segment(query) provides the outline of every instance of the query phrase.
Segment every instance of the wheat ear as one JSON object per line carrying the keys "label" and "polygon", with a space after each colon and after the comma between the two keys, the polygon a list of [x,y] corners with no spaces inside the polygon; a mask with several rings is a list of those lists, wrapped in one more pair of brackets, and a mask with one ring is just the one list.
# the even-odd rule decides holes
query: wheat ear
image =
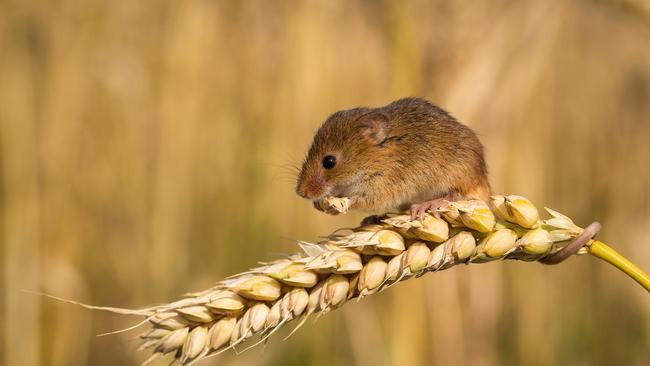
{"label": "wheat ear", "polygon": [[[481,201],[465,201],[453,202],[437,210],[441,218],[427,214],[420,220],[413,221],[408,215],[390,215],[379,224],[365,225],[347,231],[338,231],[319,243],[299,242],[302,252],[276,261],[262,263],[257,267],[224,280],[208,290],[190,294],[176,302],[127,312],[144,316],[151,328],[142,335],[140,350],[151,349],[153,353],[146,363],[161,355],[172,353],[179,364],[187,365],[236,347],[253,336],[261,337],[253,346],[264,341],[278,329],[294,319],[301,319],[296,328],[300,327],[308,316],[325,314],[353,299],[359,299],[388,288],[396,283],[461,264],[487,262],[505,259],[536,261],[551,257],[562,250],[571,241],[583,234],[583,229],[566,216],[547,208],[550,218],[542,221],[535,206],[526,198],[519,196],[493,196],[488,204]],[[615,265],[650,291],[650,277],[604,244],[590,239],[576,254],[590,253]],[[347,210],[347,200],[328,199],[326,204],[341,212]],[[118,309],[108,308],[103,310],[126,312]]]}

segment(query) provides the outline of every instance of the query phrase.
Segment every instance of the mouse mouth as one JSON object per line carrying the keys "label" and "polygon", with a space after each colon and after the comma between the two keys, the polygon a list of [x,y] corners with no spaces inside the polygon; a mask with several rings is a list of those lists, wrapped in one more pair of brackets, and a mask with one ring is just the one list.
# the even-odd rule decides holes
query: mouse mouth
{"label": "mouse mouth", "polygon": [[327,190],[322,196],[317,198],[313,200],[314,205],[320,205],[323,199],[327,197],[348,198],[351,205],[357,201],[358,195],[351,189],[349,189],[355,185],[338,185],[340,186],[335,186]]}
{"label": "mouse mouth", "polygon": [[359,194],[359,186],[363,179],[362,175],[356,175],[352,180],[348,181],[344,184],[326,185],[323,190],[321,194],[317,197],[313,197],[312,200],[315,203],[319,202],[326,197],[331,197],[355,199]]}
{"label": "mouse mouth", "polygon": [[335,186],[327,192],[326,196],[330,196],[339,197],[339,198],[347,191],[347,187],[345,186]]}

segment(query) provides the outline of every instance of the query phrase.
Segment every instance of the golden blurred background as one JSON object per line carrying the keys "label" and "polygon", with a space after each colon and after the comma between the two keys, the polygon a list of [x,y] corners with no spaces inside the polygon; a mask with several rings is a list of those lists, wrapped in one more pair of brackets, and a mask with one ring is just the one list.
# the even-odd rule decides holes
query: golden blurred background
{"label": "golden blurred background", "polygon": [[[209,287],[214,281],[295,248],[294,239],[312,240],[338,227],[356,223],[363,214],[328,217],[294,194],[295,173],[317,127],[332,111],[361,105],[378,106],[404,96],[425,96],[474,128],[485,142],[493,187],[498,192],[520,194],[571,216],[581,226],[598,219],[604,227],[600,237],[645,269],[650,270],[650,7],[648,0],[452,1],[25,1],[0,1],[0,222],[1,242],[0,363],[7,365],[129,365],[143,361],[148,354],[135,353],[137,332],[105,337],[94,336],[140,320],[62,304],[21,291],[38,290],[94,304],[132,308],[175,299],[182,293]],[[466,266],[412,280],[309,323],[287,341],[276,335],[267,346],[237,356],[233,352],[201,363],[217,365],[650,365],[650,299],[644,290],[612,267],[589,257],[576,257],[557,267],[514,262]]]}

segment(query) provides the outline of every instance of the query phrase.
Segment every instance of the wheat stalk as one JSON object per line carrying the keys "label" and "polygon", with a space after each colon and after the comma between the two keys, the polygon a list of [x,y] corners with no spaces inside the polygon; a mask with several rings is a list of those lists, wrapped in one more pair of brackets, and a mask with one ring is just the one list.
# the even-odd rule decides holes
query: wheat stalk
{"label": "wheat stalk", "polygon": [[[535,261],[553,256],[584,231],[569,218],[546,207],[551,219],[540,220],[538,211],[530,201],[521,196],[493,196],[489,206],[481,201],[466,201],[452,202],[437,211],[442,218],[427,214],[420,220],[412,221],[408,215],[391,215],[378,224],[337,231],[320,243],[299,242],[303,253],[291,255],[284,259],[268,262],[222,281],[212,288],[201,292],[188,294],[182,299],[172,303],[136,310],[105,308],[99,309],[144,316],[151,329],[141,335],[142,343],[139,350],[152,349],[154,354],[144,363],[171,352],[179,364],[186,365],[234,348],[255,335],[260,338],[253,346],[263,342],[277,330],[292,320],[300,319],[295,332],[310,315],[322,315],[345,304],[349,300],[361,298],[386,289],[399,282],[460,264],[489,262],[504,259]],[[591,253],[614,264],[650,290],[650,277],[600,242],[591,239],[577,254]],[[347,210],[347,201],[329,199],[323,204],[340,211]]]}

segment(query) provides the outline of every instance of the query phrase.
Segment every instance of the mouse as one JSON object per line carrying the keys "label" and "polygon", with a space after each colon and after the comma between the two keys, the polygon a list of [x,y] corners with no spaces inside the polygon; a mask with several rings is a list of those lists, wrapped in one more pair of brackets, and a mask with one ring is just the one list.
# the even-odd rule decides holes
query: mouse
{"label": "mouse", "polygon": [[483,145],[474,131],[458,121],[443,109],[422,98],[410,97],[401,99],[381,107],[359,107],[336,112],[327,118],[317,131],[297,177],[296,192],[299,196],[313,201],[315,207],[331,214],[338,212],[325,210],[318,203],[326,197],[349,197],[349,208],[372,213],[377,213],[410,211],[412,219],[423,216],[426,211],[437,213],[436,209],[451,201],[470,199],[488,200],[491,193]]}

